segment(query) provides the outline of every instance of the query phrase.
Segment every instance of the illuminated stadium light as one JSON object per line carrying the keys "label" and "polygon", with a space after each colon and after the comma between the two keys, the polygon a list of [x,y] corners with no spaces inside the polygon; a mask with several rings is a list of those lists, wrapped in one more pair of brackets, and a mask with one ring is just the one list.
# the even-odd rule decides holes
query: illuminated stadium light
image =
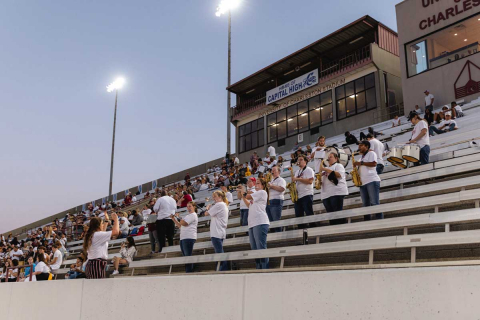
{"label": "illuminated stadium light", "polygon": [[125,83],[125,79],[121,77],[119,78],[118,78],[112,83],[107,86],[107,92],[111,92],[122,88]]}
{"label": "illuminated stadium light", "polygon": [[219,17],[223,14],[227,13],[229,11],[238,7],[241,1],[242,0],[222,0],[217,8],[216,15],[218,17]]}

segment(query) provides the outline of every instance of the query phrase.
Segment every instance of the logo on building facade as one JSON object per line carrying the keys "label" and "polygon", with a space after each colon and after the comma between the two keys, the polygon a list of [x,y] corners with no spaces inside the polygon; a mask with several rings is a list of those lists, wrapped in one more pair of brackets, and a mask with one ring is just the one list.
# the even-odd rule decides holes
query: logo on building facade
{"label": "logo on building facade", "polygon": [[469,59],[465,64],[456,80],[454,84],[455,98],[457,99],[465,97],[470,95],[475,94],[480,92],[480,68],[472,62]]}
{"label": "logo on building facade", "polygon": [[270,90],[266,92],[267,105],[301,91],[317,84],[318,84],[318,68],[317,70],[312,71],[284,84],[280,86]]}

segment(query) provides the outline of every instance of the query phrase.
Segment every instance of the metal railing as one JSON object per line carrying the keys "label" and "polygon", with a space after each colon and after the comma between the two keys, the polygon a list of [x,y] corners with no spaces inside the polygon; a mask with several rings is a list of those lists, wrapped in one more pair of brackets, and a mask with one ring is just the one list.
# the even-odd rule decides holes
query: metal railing
{"label": "metal railing", "polygon": [[376,123],[386,121],[392,119],[396,116],[398,115],[400,117],[404,115],[404,106],[403,102],[398,104],[382,108],[383,107],[378,107],[375,109],[374,116],[374,123]]}
{"label": "metal railing", "polygon": [[[323,79],[336,73],[342,72],[349,69],[356,67],[356,66],[365,62],[371,60],[371,45],[369,44],[338,59],[323,64],[319,71],[319,82]],[[238,105],[231,108],[231,116],[233,117],[244,112],[257,107],[265,105],[266,101],[266,93],[262,93],[248,100],[243,102]]]}
{"label": "metal railing", "polygon": [[9,270],[11,269],[13,270],[18,269],[17,277],[16,278],[16,282],[19,282],[20,276],[20,270],[25,268],[30,267],[29,278],[30,283],[32,280],[32,275],[34,271],[33,269],[33,265],[17,265],[19,266],[10,267],[6,268],[5,281],[6,282],[8,282]]}

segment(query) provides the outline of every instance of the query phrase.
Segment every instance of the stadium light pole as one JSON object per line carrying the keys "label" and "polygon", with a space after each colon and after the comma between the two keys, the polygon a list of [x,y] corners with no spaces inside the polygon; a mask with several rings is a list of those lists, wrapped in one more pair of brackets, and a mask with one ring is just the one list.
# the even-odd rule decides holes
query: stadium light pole
{"label": "stadium light pole", "polygon": [[[239,6],[241,0],[222,0],[217,8],[216,16],[219,17],[228,12],[228,84],[228,88],[231,84],[231,10]],[[227,90],[227,153],[230,154],[231,148],[231,137],[230,122],[231,100],[231,94],[229,90]]]}
{"label": "stadium light pole", "polygon": [[114,113],[113,134],[112,143],[111,164],[110,172],[109,191],[109,196],[113,195],[112,194],[113,169],[114,157],[115,136],[116,126],[117,103],[118,95],[118,90],[124,86],[125,80],[124,78],[117,78],[114,82],[107,86],[107,92],[111,92],[115,91],[115,106]]}

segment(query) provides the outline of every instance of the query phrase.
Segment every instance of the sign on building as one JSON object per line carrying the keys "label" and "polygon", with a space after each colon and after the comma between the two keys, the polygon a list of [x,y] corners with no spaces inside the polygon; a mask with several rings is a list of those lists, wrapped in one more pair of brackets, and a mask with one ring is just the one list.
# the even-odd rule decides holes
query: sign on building
{"label": "sign on building", "polygon": [[318,84],[318,68],[312,71],[299,77],[271,90],[267,91],[266,98],[266,104],[268,105],[272,103],[282,99]]}

